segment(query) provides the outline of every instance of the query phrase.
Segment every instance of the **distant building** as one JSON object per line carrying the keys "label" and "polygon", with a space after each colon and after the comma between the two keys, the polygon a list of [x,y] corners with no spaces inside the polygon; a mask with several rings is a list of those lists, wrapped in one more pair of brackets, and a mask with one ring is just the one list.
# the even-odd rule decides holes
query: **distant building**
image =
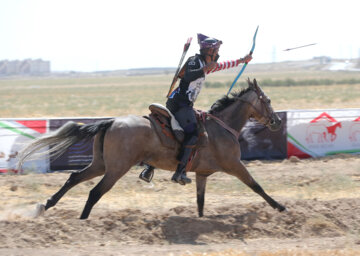
{"label": "distant building", "polygon": [[331,57],[325,56],[320,56],[316,57],[313,57],[314,60],[318,60],[320,64],[326,64],[331,63],[332,60]]}
{"label": "distant building", "polygon": [[41,59],[27,59],[22,61],[18,60],[12,60],[14,61],[4,60],[0,61],[0,75],[23,75],[21,74],[35,75],[46,74],[51,72],[50,65],[50,61],[45,61]]}

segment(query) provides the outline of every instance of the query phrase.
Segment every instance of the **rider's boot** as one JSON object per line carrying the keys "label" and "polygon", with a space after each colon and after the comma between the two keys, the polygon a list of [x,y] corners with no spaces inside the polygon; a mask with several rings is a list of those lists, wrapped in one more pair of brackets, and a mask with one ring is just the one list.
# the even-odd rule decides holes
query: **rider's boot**
{"label": "rider's boot", "polygon": [[173,175],[171,180],[176,183],[178,183],[182,185],[184,185],[188,184],[192,182],[192,180],[186,176],[186,170],[185,172],[186,166],[185,164],[185,166],[181,163],[179,163],[177,167],[177,169],[174,175]]}
{"label": "rider's boot", "polygon": [[186,176],[186,166],[188,162],[191,155],[192,149],[193,151],[193,146],[184,146],[181,151],[179,158],[180,158],[180,162],[177,167],[176,171],[171,180],[180,184],[183,185],[191,183],[191,179]]}
{"label": "rider's boot", "polygon": [[144,170],[140,173],[139,178],[149,183],[150,183],[153,177],[154,173],[154,171],[155,167],[146,164],[146,166]]}

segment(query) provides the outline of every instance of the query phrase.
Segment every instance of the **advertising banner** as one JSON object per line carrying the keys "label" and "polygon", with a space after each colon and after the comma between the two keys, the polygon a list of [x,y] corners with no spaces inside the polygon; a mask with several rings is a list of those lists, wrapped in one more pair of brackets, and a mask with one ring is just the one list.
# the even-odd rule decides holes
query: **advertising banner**
{"label": "advertising banner", "polygon": [[[76,170],[81,169],[85,167],[92,162],[92,151],[93,139],[88,141],[82,141],[73,145],[62,155],[56,159],[50,159],[50,171],[69,170]],[[111,119],[109,118],[69,118],[65,119],[64,118],[60,119],[49,119],[50,130],[52,131],[56,130],[69,121],[72,121],[80,124],[84,124],[93,123],[97,121]]]}
{"label": "advertising banner", "polygon": [[336,109],[332,110],[308,110],[288,111],[287,136],[288,157],[293,155],[301,158],[314,157],[318,157],[342,153],[360,153],[360,109]]}
{"label": "advertising banner", "polygon": [[287,157],[286,138],[286,132],[287,116],[286,112],[277,112],[282,121],[282,125],[279,131],[273,132],[263,125],[255,121],[248,121],[242,130],[239,139],[241,151],[241,159],[246,160],[263,159],[267,160],[274,159],[284,159]]}
{"label": "advertising banner", "polygon": [[[342,153],[360,154],[360,109],[335,109],[333,110],[294,110],[283,112],[277,112],[282,120],[282,128],[278,131],[272,132],[267,128],[255,121],[248,121],[240,133],[239,141],[243,160],[269,159],[284,159],[291,156],[296,156],[301,158],[318,157]],[[69,121],[73,121],[83,125],[110,118],[62,118],[60,119],[0,119],[0,173],[16,172],[17,156],[22,148],[34,139],[48,132],[56,130]],[[92,161],[92,148],[93,140],[81,142],[73,145],[59,158],[48,160],[46,156],[39,159],[29,159],[24,163],[23,171],[43,173],[53,171],[82,169]]]}
{"label": "advertising banner", "polygon": [[[42,120],[26,119],[22,120],[6,119],[0,119],[0,173],[13,172],[19,172],[16,170],[17,160],[17,156],[20,150],[28,143],[39,136],[47,132],[47,120]],[[46,172],[49,168],[49,161],[45,159],[40,159],[38,160],[29,160],[24,163],[22,171],[25,172],[31,172],[42,173]]]}

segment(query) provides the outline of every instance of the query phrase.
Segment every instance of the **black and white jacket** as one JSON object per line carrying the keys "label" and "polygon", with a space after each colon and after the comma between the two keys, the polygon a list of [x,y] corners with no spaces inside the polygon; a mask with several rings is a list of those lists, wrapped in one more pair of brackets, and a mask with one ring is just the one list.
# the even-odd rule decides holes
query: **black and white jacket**
{"label": "black and white jacket", "polygon": [[240,60],[222,62],[217,64],[215,68],[211,70],[204,74],[203,68],[206,64],[204,60],[201,55],[197,54],[189,58],[185,64],[185,70],[184,74],[181,78],[179,86],[173,92],[170,96],[167,103],[168,107],[172,112],[181,107],[188,106],[192,106],[196,100],[200,92],[205,81],[205,77],[207,74],[230,68],[236,67],[240,64]]}
{"label": "black and white jacket", "polygon": [[205,74],[202,68],[205,66],[205,62],[200,55],[196,55],[189,58],[185,65],[185,71],[183,76],[180,81],[179,87],[170,95],[169,100],[176,101],[176,103],[184,104],[188,105],[192,105],[196,100],[205,80]]}

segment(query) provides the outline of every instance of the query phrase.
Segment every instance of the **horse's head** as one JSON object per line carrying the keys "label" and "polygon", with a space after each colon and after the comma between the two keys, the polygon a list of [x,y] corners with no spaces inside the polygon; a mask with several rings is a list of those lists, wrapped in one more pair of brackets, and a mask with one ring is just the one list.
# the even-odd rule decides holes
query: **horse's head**
{"label": "horse's head", "polygon": [[250,113],[250,117],[254,117],[258,121],[269,128],[272,131],[276,131],[280,129],[282,123],[281,119],[274,111],[271,105],[271,101],[269,97],[265,95],[265,94],[257,83],[255,78],[252,83],[249,78],[248,80],[249,88],[251,92],[246,100],[251,106]]}
{"label": "horse's head", "polygon": [[[240,110],[236,107],[240,107],[241,117],[246,119],[252,117],[269,128],[272,131],[276,131],[280,129],[281,125],[281,120],[279,116],[273,111],[269,97],[266,96],[262,90],[258,85],[255,79],[251,82],[249,78],[248,83],[249,85],[247,89],[244,89],[239,92],[235,92],[230,95],[234,96],[232,97],[225,96],[218,100],[214,103],[209,111],[209,114],[215,115],[224,119],[235,118],[231,113],[235,111],[239,111]],[[241,102],[246,103],[246,108],[242,105],[236,104],[232,104],[236,102]],[[231,108],[232,105],[235,108]],[[223,118],[227,115],[227,118]]]}

